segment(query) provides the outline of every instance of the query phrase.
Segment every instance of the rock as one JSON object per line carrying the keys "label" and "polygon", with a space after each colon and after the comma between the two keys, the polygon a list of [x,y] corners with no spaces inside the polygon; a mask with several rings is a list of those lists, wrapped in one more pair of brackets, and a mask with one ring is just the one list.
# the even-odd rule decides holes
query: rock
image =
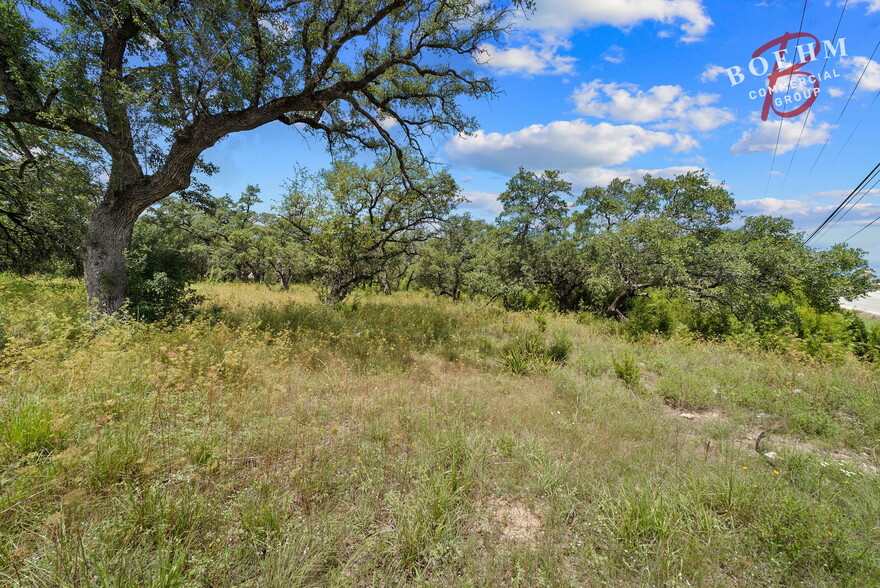
{"label": "rock", "polygon": [[692,420],[696,418],[694,414],[688,413],[681,413],[679,416],[686,419]]}

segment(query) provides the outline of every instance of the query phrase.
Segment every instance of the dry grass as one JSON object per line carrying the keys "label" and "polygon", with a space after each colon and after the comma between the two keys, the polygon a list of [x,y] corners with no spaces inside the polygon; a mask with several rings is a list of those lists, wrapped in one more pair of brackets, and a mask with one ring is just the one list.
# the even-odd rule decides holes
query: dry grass
{"label": "dry grass", "polygon": [[[853,360],[840,364],[793,363],[789,358],[685,340],[627,342],[612,323],[557,315],[511,314],[478,304],[453,304],[418,293],[359,297],[336,310],[322,307],[308,288],[279,293],[257,285],[204,284],[198,287],[214,306],[201,321],[174,328],[110,322],[95,327],[81,321],[80,286],[69,283],[27,283],[3,277],[0,376],[0,584],[28,586],[159,585],[269,586],[366,585],[532,586],[543,585],[878,585],[880,566],[875,548],[880,538],[880,483],[870,468],[849,467],[834,455],[850,455],[875,468],[880,438],[877,370]],[[754,430],[774,429],[776,466],[754,452]],[[509,352],[523,354],[525,370],[510,368]]]}

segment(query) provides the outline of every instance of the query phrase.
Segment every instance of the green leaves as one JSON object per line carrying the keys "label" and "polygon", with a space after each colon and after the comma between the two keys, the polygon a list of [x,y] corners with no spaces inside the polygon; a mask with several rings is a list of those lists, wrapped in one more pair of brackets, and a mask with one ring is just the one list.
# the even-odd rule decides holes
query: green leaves
{"label": "green leaves", "polygon": [[443,170],[436,173],[410,160],[404,171],[395,160],[381,160],[369,169],[349,161],[338,161],[328,170],[316,177],[300,173],[288,186],[289,193],[278,210],[279,217],[285,221],[291,237],[307,254],[311,261],[311,275],[321,287],[326,301],[335,303],[341,300],[356,286],[387,272],[402,277],[407,265],[401,269],[399,264],[414,254],[414,247],[430,238],[460,199],[457,186],[449,173]]}

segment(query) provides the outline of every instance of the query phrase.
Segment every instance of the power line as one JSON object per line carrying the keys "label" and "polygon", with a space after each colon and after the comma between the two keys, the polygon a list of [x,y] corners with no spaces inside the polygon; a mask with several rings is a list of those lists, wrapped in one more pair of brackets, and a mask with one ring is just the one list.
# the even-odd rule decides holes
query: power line
{"label": "power line", "polygon": [[870,110],[880,97],[880,91],[878,91],[871,102],[866,109],[859,122],[855,125],[844,143],[831,163],[831,168],[835,164],[856,132],[862,125]]}
{"label": "power line", "polygon": [[856,193],[861,192],[862,187],[867,184],[880,169],[880,162],[873,169],[843,201],[835,209],[804,242],[805,245],[810,242],[839,212],[842,208],[846,206]]}
{"label": "power line", "polygon": [[[852,90],[850,95],[847,100],[837,119],[834,124],[835,127],[839,123],[858,87],[862,79],[873,60],[873,58],[880,47],[880,39],[878,42],[873,51],[857,81]],[[822,148],[810,168],[810,169],[805,177],[804,182],[809,178],[815,167],[825,150],[828,144],[827,139],[823,144]]]}
{"label": "power line", "polygon": [[851,204],[838,216],[825,228],[824,232],[816,237],[819,239],[830,231],[835,225],[843,220],[861,201],[873,191],[880,182],[880,175],[874,174],[877,176],[870,188],[863,190],[861,196]]}
{"label": "power line", "polygon": [[855,233],[843,241],[844,243],[848,242],[862,232],[880,220],[880,215],[878,217],[871,221],[865,226],[860,229]]}

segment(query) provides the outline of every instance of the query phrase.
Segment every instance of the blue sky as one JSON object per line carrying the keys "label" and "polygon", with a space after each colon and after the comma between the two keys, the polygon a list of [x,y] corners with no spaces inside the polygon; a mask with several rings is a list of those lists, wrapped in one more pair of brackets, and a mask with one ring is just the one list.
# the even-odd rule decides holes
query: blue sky
{"label": "blue sky", "polygon": [[[492,218],[499,208],[495,198],[518,168],[564,170],[577,191],[619,177],[640,178],[645,172],[666,176],[702,168],[731,191],[745,213],[782,215],[793,219],[799,228],[811,232],[880,160],[880,105],[874,102],[880,89],[880,30],[880,0],[852,0],[844,1],[808,0],[802,30],[815,36],[822,46],[817,59],[802,68],[811,74],[826,72],[813,105],[806,113],[784,120],[773,114],[761,122],[763,99],[755,94],[766,85],[766,76],[755,76],[748,70],[753,51],[776,38],[799,29],[804,3],[799,0],[730,1],[708,0],[537,0],[537,12],[520,18],[502,46],[487,45],[472,65],[495,77],[503,94],[497,99],[464,104],[467,112],[478,118],[480,130],[472,137],[439,137],[427,148],[437,160],[447,163],[471,203],[465,207],[479,217]],[[279,123],[228,138],[205,155],[222,170],[208,181],[216,193],[237,195],[248,183],[259,184],[268,203],[277,197],[296,164],[319,168],[329,161],[322,142],[307,142],[294,130]],[[822,247],[846,239],[880,214],[880,185],[815,244]],[[880,221],[848,242],[869,251],[871,266],[880,267]],[[727,69],[739,67],[746,79],[733,86]],[[798,60],[794,46],[809,39],[790,42],[786,61]],[[771,66],[775,58],[769,50],[763,56]],[[837,55],[827,52],[826,39]],[[760,74],[762,62],[753,63]]]}

